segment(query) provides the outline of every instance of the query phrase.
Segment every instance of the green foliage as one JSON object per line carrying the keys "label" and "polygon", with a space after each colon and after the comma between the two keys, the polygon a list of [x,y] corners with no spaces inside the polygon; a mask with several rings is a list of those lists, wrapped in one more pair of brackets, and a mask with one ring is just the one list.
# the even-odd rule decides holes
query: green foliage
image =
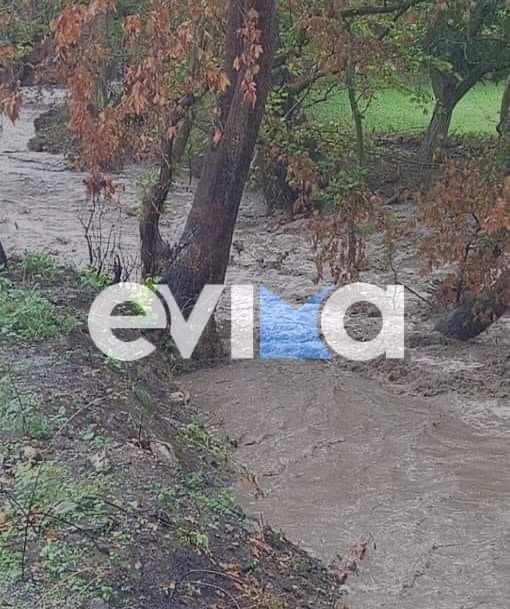
{"label": "green foliage", "polygon": [[104,449],[110,447],[112,443],[112,438],[104,435],[99,431],[98,425],[94,423],[90,423],[82,432],[80,438],[85,442],[90,443],[91,446],[96,449]]}
{"label": "green foliage", "polygon": [[77,321],[59,310],[51,303],[36,289],[16,289],[8,279],[0,277],[0,338],[8,339],[21,338],[27,340],[34,340],[53,339],[67,335],[77,327]]}
{"label": "green foliage", "polygon": [[137,193],[137,197],[140,201],[148,194],[153,186],[157,183],[159,175],[159,170],[157,166],[153,166],[141,173],[136,175],[134,179],[134,186]]}
{"label": "green foliage", "polygon": [[76,525],[84,525],[96,527],[109,525],[110,521],[105,505],[100,497],[106,493],[110,487],[110,480],[109,476],[96,474],[89,476],[85,476],[81,479],[75,479],[65,466],[52,462],[47,462],[35,467],[30,463],[20,464],[16,470],[16,497],[19,503],[25,504],[29,501],[43,513],[48,513],[48,518],[41,524],[42,530],[50,527],[54,529],[68,526],[64,520],[71,520]]}
{"label": "green foliage", "polygon": [[362,184],[365,177],[365,172],[356,167],[354,167],[349,170],[338,170],[331,179],[327,183],[324,188],[319,191],[316,196],[317,205],[321,207],[326,207],[332,205],[336,205],[346,197],[351,192],[357,188]]}
{"label": "green foliage", "polygon": [[262,168],[259,180],[262,185],[274,180],[275,166],[279,163],[284,163],[287,170],[287,183],[296,190],[299,196],[303,194],[303,207],[313,204],[319,206],[335,204],[338,199],[361,185],[365,176],[359,169],[353,151],[353,133],[346,129],[339,127],[339,121],[327,119],[325,111],[321,117],[322,107],[318,104],[312,118],[304,114],[296,124],[288,124],[285,118],[279,115],[279,106],[282,100],[272,98],[271,114],[268,115],[262,134]]}
{"label": "green foliage", "polygon": [[9,17],[8,26],[2,37],[6,42],[15,46],[17,59],[22,59],[28,56],[34,49],[38,42],[42,41],[50,32],[50,21],[57,16],[64,6],[64,0],[41,0],[36,3],[28,3],[21,0],[0,0],[0,16]]}
{"label": "green foliage", "polygon": [[109,277],[104,274],[100,273],[95,269],[89,266],[80,270],[79,275],[80,288],[87,292],[93,293],[97,293],[112,284]]}
{"label": "green foliage", "polygon": [[210,482],[202,476],[195,474],[179,476],[172,487],[160,489],[158,493],[159,499],[177,526],[177,538],[180,544],[193,546],[203,551],[207,551],[209,547],[209,530],[216,530],[234,519],[239,519],[239,514],[236,510],[233,495],[229,490],[212,488],[209,486]]}
{"label": "green foliage", "polygon": [[427,63],[436,70],[445,73],[450,73],[460,80],[472,71],[474,66],[489,62],[497,66],[508,67],[508,51],[506,42],[510,29],[510,13],[507,2],[503,0],[476,3],[468,10],[465,3],[455,0],[447,0],[441,4],[440,9],[435,13],[426,13],[427,25],[424,33],[422,43]]}
{"label": "green foliage", "polygon": [[40,254],[25,253],[19,262],[17,267],[22,274],[24,282],[34,283],[32,282],[37,279],[42,280],[48,280],[55,279],[59,273],[59,269],[53,259],[46,255]]}
{"label": "green foliage", "polygon": [[225,465],[228,460],[228,455],[224,446],[213,439],[203,427],[196,423],[191,424],[178,428],[177,437],[177,445],[182,449],[193,451],[193,453],[199,456],[213,458],[221,465]]}
{"label": "green foliage", "polygon": [[184,519],[179,521],[177,531],[177,539],[180,544],[184,546],[190,546],[195,547],[203,551],[207,551],[209,548],[209,538],[206,532],[205,532],[192,521]]}

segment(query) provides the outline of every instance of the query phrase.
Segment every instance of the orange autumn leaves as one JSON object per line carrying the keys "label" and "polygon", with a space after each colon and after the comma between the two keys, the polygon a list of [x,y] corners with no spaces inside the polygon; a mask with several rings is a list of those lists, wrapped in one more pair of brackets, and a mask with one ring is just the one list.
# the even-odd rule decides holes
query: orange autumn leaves
{"label": "orange autumn leaves", "polygon": [[[19,87],[19,83],[15,82],[11,83],[0,83],[0,115],[6,114],[12,122],[16,121],[19,116],[22,104],[22,97]],[[16,50],[14,46],[10,44],[0,44],[0,67],[8,66],[16,57]],[[0,15],[0,33],[4,32],[8,29],[10,21],[9,15]]]}
{"label": "orange autumn leaves", "polygon": [[[218,34],[212,30],[219,17],[212,10],[213,2],[207,7],[180,0],[153,0],[143,13],[129,15],[120,21],[124,38],[113,43],[108,28],[112,21],[120,22],[115,13],[115,2],[111,0],[95,0],[88,5],[78,4],[68,5],[53,23],[56,57],[60,74],[70,92],[71,104],[71,128],[79,143],[78,165],[96,177],[92,183],[105,184],[103,180],[98,177],[105,168],[118,165],[127,157],[157,156],[163,140],[174,137],[176,132],[175,116],[181,99],[187,96],[199,96],[209,91],[214,93],[224,91],[229,84],[218,62]],[[110,84],[112,71],[117,71],[117,92],[105,100],[103,90]],[[119,65],[118,57],[123,57]]]}
{"label": "orange autumn leaves", "polygon": [[240,55],[234,60],[233,68],[240,73],[244,69],[241,82],[241,88],[243,95],[243,101],[254,108],[257,100],[256,77],[260,71],[260,67],[258,63],[259,58],[263,52],[263,47],[260,45],[262,33],[258,27],[259,15],[254,9],[250,9],[246,17],[244,25],[239,31],[239,35],[244,42],[244,48]]}
{"label": "orange autumn leaves", "polygon": [[491,289],[498,283],[499,279],[510,271],[510,183],[487,165],[476,161],[468,163],[446,162],[431,192],[419,199],[419,219],[426,232],[420,252],[429,269],[446,267],[452,272],[444,285],[442,299],[447,302],[460,301],[465,292],[478,294]]}
{"label": "orange autumn leaves", "polygon": [[[89,4],[68,4],[53,24],[56,58],[60,73],[70,92],[71,102],[71,128],[79,144],[77,164],[97,178],[92,183],[105,183],[99,176],[106,168],[118,165],[127,157],[143,158],[160,154],[163,142],[176,136],[182,115],[181,100],[189,98],[210,100],[214,107],[218,95],[223,94],[232,83],[222,67],[226,8],[224,1],[202,2],[198,0],[153,0],[143,12],[128,15],[121,20],[122,33],[121,48],[112,48],[108,32],[108,23],[117,18],[115,0],[94,0]],[[258,63],[263,51],[257,11],[249,10],[238,34],[243,43],[239,57],[235,59],[233,67],[239,74],[243,102],[255,107],[257,97],[256,79],[260,69]],[[114,64],[115,53],[120,53],[124,56],[118,94],[104,104],[97,101],[105,84],[107,67]],[[217,128],[214,137],[220,141],[223,133],[221,128]]]}

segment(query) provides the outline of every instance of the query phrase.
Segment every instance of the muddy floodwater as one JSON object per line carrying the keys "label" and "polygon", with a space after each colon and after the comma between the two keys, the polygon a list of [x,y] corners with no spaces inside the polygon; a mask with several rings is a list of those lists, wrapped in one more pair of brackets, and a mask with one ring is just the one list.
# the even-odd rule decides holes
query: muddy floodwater
{"label": "muddy floodwater", "polygon": [[333,364],[257,362],[194,373],[187,381],[199,405],[208,409],[239,445],[238,458],[257,475],[259,490],[246,480],[237,486],[246,513],[284,530],[293,541],[329,561],[345,554],[356,544],[367,541],[369,549],[358,576],[348,580],[348,606],[354,609],[435,609],[508,608],[510,599],[510,401],[501,402],[507,416],[493,420],[494,428],[483,430],[463,422],[455,411],[455,394],[429,400],[394,395],[379,384],[342,372]]}
{"label": "muddy floodwater", "polygon": [[[289,538],[329,562],[340,564],[356,544],[367,543],[368,552],[346,584],[346,604],[352,609],[508,609],[510,605],[510,319],[506,316],[479,340],[464,345],[436,338],[418,300],[410,299],[407,304],[408,347],[405,361],[357,365],[338,360],[328,362],[256,361],[226,364],[185,375],[180,381],[190,389],[196,406],[209,413],[212,423],[221,426],[238,447],[234,458],[250,473],[237,484],[238,497],[248,515],[284,530]],[[26,145],[33,134],[32,120],[62,93],[47,92],[42,100],[33,95],[15,127],[5,120],[0,140],[0,238],[9,252],[46,251],[67,262],[87,263],[87,252],[82,223],[88,208],[82,174],[70,171],[62,157],[29,152]],[[228,277],[229,282],[264,284],[300,304],[315,292],[313,257],[302,219],[288,223],[266,217],[262,199],[250,192],[244,199],[234,241],[243,246],[233,254]],[[115,224],[122,233],[121,246],[126,255],[137,258],[137,180],[144,171],[138,167],[114,177],[122,186],[106,217],[106,226]],[[173,191],[163,223],[163,233],[170,241],[179,235],[192,202],[193,186],[183,175]],[[398,254],[399,275],[425,295],[428,286],[416,269],[416,254],[410,244]],[[387,283],[390,277],[381,267],[365,277]]]}

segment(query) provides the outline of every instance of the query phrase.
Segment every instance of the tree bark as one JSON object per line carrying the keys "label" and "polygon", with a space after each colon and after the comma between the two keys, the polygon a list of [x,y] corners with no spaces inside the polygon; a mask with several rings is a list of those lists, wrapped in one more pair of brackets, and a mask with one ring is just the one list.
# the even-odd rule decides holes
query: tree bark
{"label": "tree bark", "polygon": [[510,171],[510,79],[509,79],[505,88],[502,100],[500,115],[500,121],[497,129],[499,134],[499,138],[497,154],[497,158],[498,164],[503,171],[508,172]]}
{"label": "tree bark", "polygon": [[171,247],[162,238],[159,227],[160,220],[173,179],[175,166],[181,159],[189,137],[191,128],[191,118],[184,113],[194,102],[194,98],[190,97],[182,100],[171,122],[173,126],[179,125],[176,137],[173,141],[167,139],[162,142],[162,150],[158,180],[143,197],[141,217],[139,227],[141,246],[142,276],[147,277],[154,276],[158,273],[162,260],[170,256]]}
{"label": "tree bark", "polygon": [[448,105],[444,105],[442,101],[438,100],[434,109],[431,121],[424,136],[421,147],[421,156],[424,161],[432,161],[435,151],[439,148],[445,145],[447,139],[455,105],[452,100]]}
{"label": "tree bark", "polygon": [[[211,141],[192,207],[182,236],[174,251],[174,259],[163,275],[163,281],[168,284],[185,317],[189,315],[205,284],[223,284],[228,263],[233,233],[241,199],[248,175],[271,83],[271,70],[276,36],[275,13],[275,0],[231,0],[226,37],[225,68],[231,84],[219,104],[219,122],[215,137]],[[257,28],[261,31],[261,44],[263,51],[258,60],[259,70],[255,78],[256,86],[256,101],[254,105],[244,99],[245,93],[242,85],[247,71],[244,66],[238,71],[234,69],[234,60],[243,53],[244,42],[238,34],[251,7],[257,12],[259,17]]]}
{"label": "tree bark", "polygon": [[510,307],[510,270],[503,274],[490,294],[481,295],[480,297],[467,299],[450,313],[445,320],[441,320],[434,328],[447,337],[462,341],[467,341],[480,335],[501,318]]}
{"label": "tree bark", "polygon": [[0,266],[7,266],[8,260],[4,249],[0,240]]}
{"label": "tree bark", "polygon": [[423,138],[420,153],[421,158],[426,162],[431,162],[438,147],[443,146],[447,139],[454,109],[456,105],[463,95],[457,80],[452,74],[443,72],[433,68],[430,71],[430,79],[436,102],[431,120]]}
{"label": "tree bark", "polygon": [[173,178],[173,167],[172,156],[173,142],[165,141],[163,145],[164,150],[161,161],[159,175],[157,181],[144,196],[142,203],[142,212],[139,226],[141,245],[142,277],[147,277],[156,275],[158,262],[168,247],[161,236],[159,228],[159,222]]}
{"label": "tree bark", "polygon": [[[495,10],[495,0],[481,0],[473,5],[467,25],[465,42],[466,48],[459,56],[461,45],[457,43],[458,47],[452,46],[449,53],[449,58],[453,65],[451,71],[443,71],[431,65],[430,72],[431,84],[436,100],[436,104],[433,116],[423,140],[420,152],[422,158],[426,163],[431,161],[437,148],[444,143],[447,137],[454,109],[460,100],[479,82],[490,72],[499,71],[508,68],[508,60],[499,61],[490,57],[475,65],[468,65],[464,54],[468,52],[467,46],[469,42],[476,39],[487,18]],[[443,30],[440,24],[434,23],[426,32],[423,43],[425,52],[435,57],[442,38],[446,40],[453,35],[455,30],[451,29],[449,24],[443,24]],[[456,73],[460,73],[464,76],[459,80]]]}

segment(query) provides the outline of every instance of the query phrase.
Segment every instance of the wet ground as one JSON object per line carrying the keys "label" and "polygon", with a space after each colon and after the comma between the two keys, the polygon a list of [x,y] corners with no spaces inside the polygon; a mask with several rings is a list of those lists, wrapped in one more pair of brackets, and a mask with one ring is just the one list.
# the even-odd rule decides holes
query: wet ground
{"label": "wet ground", "polygon": [[[252,473],[251,482],[239,483],[239,497],[247,512],[285,530],[290,538],[329,561],[347,553],[354,544],[367,541],[369,550],[357,577],[349,580],[348,605],[354,609],[469,609],[481,607],[508,609],[510,598],[510,359],[510,318],[503,319],[479,340],[465,345],[441,340],[430,332],[432,324],[415,297],[407,298],[407,352],[405,361],[353,364],[342,360],[331,362],[243,362],[197,371],[181,380],[190,386],[197,405],[208,411],[238,445],[237,457]],[[68,262],[84,263],[88,260],[82,222],[88,214],[82,173],[70,172],[61,157],[27,151],[33,120],[45,107],[34,99],[14,128],[6,120],[0,140],[0,237],[9,252],[46,251]],[[245,197],[235,237],[243,252],[233,254],[228,280],[237,283],[262,283],[300,304],[316,291],[313,258],[302,219],[288,224],[267,218],[261,198],[250,193]],[[102,222],[106,232],[113,223],[119,228],[119,246],[127,257],[135,258],[138,244],[136,209],[138,168],[116,176],[123,188]],[[171,195],[162,231],[170,241],[179,235],[191,203],[193,186],[183,177]],[[399,278],[425,295],[429,285],[418,273],[412,243],[398,253]],[[391,276],[381,268],[366,275],[367,281],[390,282]],[[371,321],[362,316],[353,322],[361,328]]]}

